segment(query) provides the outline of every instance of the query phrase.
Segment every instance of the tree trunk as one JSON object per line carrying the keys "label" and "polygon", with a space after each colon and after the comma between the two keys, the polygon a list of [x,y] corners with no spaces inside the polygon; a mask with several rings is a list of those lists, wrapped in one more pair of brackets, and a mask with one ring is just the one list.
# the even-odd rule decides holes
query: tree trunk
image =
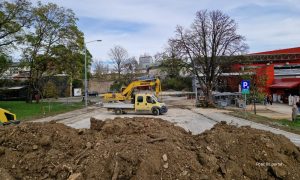
{"label": "tree trunk", "polygon": [[204,92],[205,98],[207,105],[209,104],[213,104],[212,91],[212,85],[208,82],[206,86],[206,88]]}
{"label": "tree trunk", "polygon": [[73,91],[73,86],[72,82],[72,80],[73,82],[72,77],[70,77],[70,95],[68,96],[72,97]]}
{"label": "tree trunk", "polygon": [[33,86],[31,81],[30,80],[30,85],[29,83],[27,94],[26,103],[32,103],[32,94]]}

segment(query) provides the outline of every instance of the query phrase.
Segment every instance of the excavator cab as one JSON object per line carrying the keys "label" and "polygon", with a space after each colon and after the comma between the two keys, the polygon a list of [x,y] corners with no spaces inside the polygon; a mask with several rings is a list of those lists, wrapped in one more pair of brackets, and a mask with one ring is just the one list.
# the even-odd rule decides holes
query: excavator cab
{"label": "excavator cab", "polygon": [[14,124],[18,124],[21,122],[17,120],[16,119],[16,115],[12,113],[7,110],[0,108],[0,126],[1,124],[4,125]]}

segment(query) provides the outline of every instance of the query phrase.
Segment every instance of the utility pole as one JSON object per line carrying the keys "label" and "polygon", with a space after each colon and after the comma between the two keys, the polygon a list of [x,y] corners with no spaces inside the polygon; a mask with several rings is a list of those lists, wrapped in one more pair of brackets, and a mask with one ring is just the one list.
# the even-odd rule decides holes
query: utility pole
{"label": "utility pole", "polygon": [[85,82],[84,80],[85,84],[84,82],[85,86],[85,97],[84,95],[85,101],[85,107],[87,107],[88,97],[87,77],[87,59],[86,55],[87,57],[86,52],[86,44],[94,42],[100,42],[103,40],[94,40],[92,41],[91,41],[84,43],[84,52],[85,56],[84,54],[85,69]]}

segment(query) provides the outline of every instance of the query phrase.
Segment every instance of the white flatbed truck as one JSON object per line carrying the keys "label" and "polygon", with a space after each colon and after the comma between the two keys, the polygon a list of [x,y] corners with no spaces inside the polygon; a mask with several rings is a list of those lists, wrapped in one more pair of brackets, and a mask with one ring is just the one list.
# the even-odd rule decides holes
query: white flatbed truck
{"label": "white flatbed truck", "polygon": [[105,103],[103,103],[103,108],[107,108],[109,112],[110,111],[116,112],[114,113],[118,115],[121,114],[125,114],[129,112],[137,112],[150,113],[157,116],[157,115],[161,115],[167,112],[168,109],[164,103],[160,103],[154,95],[150,94],[136,94],[134,98],[134,104],[127,104],[123,102]]}

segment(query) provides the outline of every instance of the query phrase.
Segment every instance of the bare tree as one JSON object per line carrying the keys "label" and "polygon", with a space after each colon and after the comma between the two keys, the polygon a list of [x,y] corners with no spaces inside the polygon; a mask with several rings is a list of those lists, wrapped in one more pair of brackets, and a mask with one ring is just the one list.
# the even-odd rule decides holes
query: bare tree
{"label": "bare tree", "polygon": [[130,73],[131,74],[135,73],[135,72],[138,67],[138,62],[135,57],[130,57],[132,58],[128,58],[124,63],[124,68],[126,72],[126,74]]}
{"label": "bare tree", "polygon": [[112,60],[114,64],[114,70],[117,71],[118,75],[119,80],[120,78],[121,72],[122,72],[124,67],[124,63],[127,59],[128,57],[128,53],[126,49],[120,46],[116,46],[111,49],[110,50],[109,55]]}
{"label": "bare tree", "polygon": [[128,81],[132,81],[133,80],[138,67],[138,62],[135,57],[130,57],[132,58],[128,58],[124,63],[124,69],[126,74],[126,78]]}
{"label": "bare tree", "polygon": [[102,76],[105,75],[109,73],[109,68],[108,63],[106,66],[102,61],[98,60],[100,61],[94,61],[95,73],[95,77],[101,79],[105,78]]}
{"label": "bare tree", "polygon": [[180,74],[185,72],[186,63],[181,57],[178,53],[177,49],[176,48],[172,42],[169,42],[169,46],[166,48],[164,52],[160,53],[158,53],[154,56],[157,63],[158,61],[159,65],[159,66],[161,70],[161,71],[166,73],[167,77],[173,78],[177,78],[181,75]]}
{"label": "bare tree", "polygon": [[187,63],[192,73],[196,76],[202,87],[204,94],[208,100],[211,100],[212,91],[216,86],[218,78],[222,72],[224,67],[229,66],[233,56],[245,53],[248,47],[244,42],[245,38],[242,36],[237,34],[237,23],[227,15],[218,10],[210,12],[206,10],[196,12],[196,18],[189,29],[185,29],[179,25],[176,29],[176,37],[168,41],[173,45],[175,44],[176,48],[180,55]]}

